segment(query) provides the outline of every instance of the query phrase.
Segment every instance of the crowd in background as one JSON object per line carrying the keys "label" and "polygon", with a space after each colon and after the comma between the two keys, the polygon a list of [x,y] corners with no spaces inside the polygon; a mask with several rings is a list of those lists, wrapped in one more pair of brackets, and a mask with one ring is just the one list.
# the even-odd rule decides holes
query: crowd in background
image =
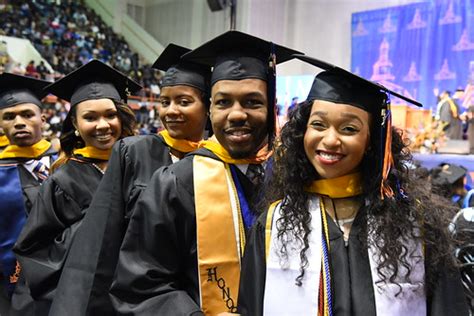
{"label": "crowd in background", "polygon": [[[139,124],[139,132],[143,134],[156,133],[161,127],[155,108],[151,102],[146,97],[152,95],[156,96],[159,92],[160,72],[152,69],[151,65],[142,63],[138,54],[132,51],[124,38],[113,31],[111,27],[107,26],[97,14],[80,1],[58,1],[39,0],[23,2],[8,1],[0,6],[0,35],[22,38],[28,39],[52,68],[51,72],[42,60],[38,65],[32,60],[25,66],[18,62],[11,59],[8,55],[5,42],[0,42],[0,72],[9,72],[34,77],[40,79],[53,81],[58,79],[93,59],[99,59],[137,81],[144,87],[135,110]],[[62,123],[68,110],[66,103],[59,100],[46,105],[45,113],[47,121],[47,126],[44,137],[51,139],[59,136]]]}
{"label": "crowd in background", "polygon": [[51,77],[57,79],[72,71],[92,59],[98,59],[130,76],[147,89],[156,89],[160,78],[159,73],[154,71],[150,65],[141,63],[139,55],[131,50],[125,39],[116,33],[91,9],[84,5],[82,1],[59,1],[38,0],[34,1],[9,1],[5,4],[0,4],[0,35],[9,36],[28,39],[53,69],[53,74],[48,70],[44,63],[36,64],[32,61],[25,68],[14,61],[0,60],[0,70],[29,75],[41,78]]}

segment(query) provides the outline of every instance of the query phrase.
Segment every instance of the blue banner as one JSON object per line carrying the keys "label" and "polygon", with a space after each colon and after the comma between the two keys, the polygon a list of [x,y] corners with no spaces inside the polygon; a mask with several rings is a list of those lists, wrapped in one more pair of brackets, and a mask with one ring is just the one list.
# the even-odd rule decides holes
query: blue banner
{"label": "blue banner", "polygon": [[[458,88],[465,88],[474,77],[474,0],[454,0],[444,1],[438,0],[352,14],[352,58],[351,68],[353,72],[367,79],[378,82],[390,89],[421,101],[425,108],[435,109],[437,102],[437,95],[445,90],[453,92]],[[392,103],[404,103],[400,99],[392,98]]]}

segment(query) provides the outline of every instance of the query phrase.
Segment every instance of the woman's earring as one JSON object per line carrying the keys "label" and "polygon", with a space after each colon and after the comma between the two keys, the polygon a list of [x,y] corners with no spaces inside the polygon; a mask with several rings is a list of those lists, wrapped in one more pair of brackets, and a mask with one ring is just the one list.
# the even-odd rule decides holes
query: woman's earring
{"label": "woman's earring", "polygon": [[79,137],[80,135],[79,131],[77,130],[74,131],[75,136]]}

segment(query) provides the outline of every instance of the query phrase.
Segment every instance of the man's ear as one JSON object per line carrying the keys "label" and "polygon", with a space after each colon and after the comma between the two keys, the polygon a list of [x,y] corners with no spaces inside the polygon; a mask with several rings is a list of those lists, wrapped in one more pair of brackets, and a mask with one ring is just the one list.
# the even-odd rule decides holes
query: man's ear
{"label": "man's ear", "polygon": [[44,127],[46,123],[46,118],[45,114],[41,114],[40,118],[41,116],[42,127]]}

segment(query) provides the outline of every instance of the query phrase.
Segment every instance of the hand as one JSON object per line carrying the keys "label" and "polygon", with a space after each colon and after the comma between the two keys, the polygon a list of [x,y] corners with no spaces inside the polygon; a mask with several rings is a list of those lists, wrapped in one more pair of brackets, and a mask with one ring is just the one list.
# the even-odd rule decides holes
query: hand
{"label": "hand", "polygon": [[234,316],[238,316],[241,314],[227,312],[223,312],[221,313],[220,313],[216,316],[225,316],[230,315]]}

